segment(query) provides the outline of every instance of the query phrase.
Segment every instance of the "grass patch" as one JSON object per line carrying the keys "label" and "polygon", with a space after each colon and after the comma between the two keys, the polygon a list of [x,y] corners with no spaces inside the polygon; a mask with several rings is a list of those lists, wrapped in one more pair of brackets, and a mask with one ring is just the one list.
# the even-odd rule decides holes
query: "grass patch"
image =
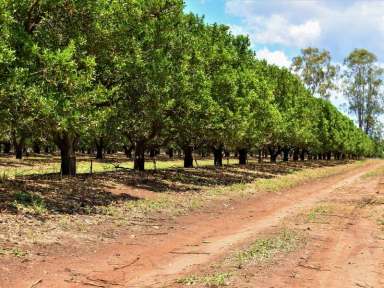
{"label": "grass patch", "polygon": [[236,253],[223,262],[224,266],[219,265],[223,271],[218,271],[212,274],[199,276],[197,275],[191,275],[176,281],[179,284],[187,286],[200,285],[204,285],[207,287],[220,287],[229,285],[230,278],[237,273],[238,269],[242,269],[244,265],[253,263],[260,264],[264,264],[271,261],[279,254],[292,252],[298,249],[303,243],[305,239],[303,234],[295,230],[285,228],[277,234],[266,238],[258,239],[245,250]]}
{"label": "grass patch", "polygon": [[33,194],[29,192],[16,192],[14,195],[15,200],[12,202],[12,206],[22,213],[28,213],[32,214],[41,215],[45,214],[47,211],[44,200],[38,195]]}
{"label": "grass patch", "polygon": [[320,218],[322,218],[332,212],[333,208],[330,205],[322,204],[310,210],[307,216],[307,220],[308,222],[312,222],[317,220]]}
{"label": "grass patch", "polygon": [[212,287],[210,288],[226,286],[228,285],[228,281],[231,276],[231,273],[228,273],[218,272],[216,273],[211,275],[199,276],[194,276],[196,275],[186,277],[175,281],[179,284],[188,285],[186,286],[199,285],[204,285],[207,287]]}
{"label": "grass patch", "polygon": [[380,167],[372,171],[368,172],[361,177],[363,178],[368,178],[382,176],[384,175],[384,167]]}
{"label": "grass patch", "polygon": [[25,257],[28,253],[24,251],[17,247],[8,249],[9,248],[1,248],[0,246],[0,255],[5,255],[19,257]]}
{"label": "grass patch", "polygon": [[268,238],[260,239],[256,240],[248,249],[237,254],[236,257],[237,267],[240,268],[248,263],[264,263],[270,261],[279,253],[286,253],[291,252],[297,249],[302,243],[304,239],[303,235],[296,231],[288,229],[285,229],[276,235]]}
{"label": "grass patch", "polygon": [[[291,188],[306,182],[344,172],[347,168],[360,166],[364,162],[358,161],[352,164],[332,167],[313,169],[307,169],[295,172],[291,174],[269,179],[261,179],[257,180],[252,183],[239,183],[228,186],[206,187],[202,189],[201,193],[188,193],[184,195],[176,195],[172,193],[167,193],[160,195],[154,199],[147,199],[125,202],[124,206],[117,209],[123,209],[124,211],[117,211],[115,207],[108,206],[98,207],[98,213],[111,216],[129,213],[135,214],[139,213],[147,215],[156,212],[166,213],[172,216],[181,214],[203,207],[212,200],[223,199],[234,197],[245,197],[262,192],[275,192]],[[320,211],[313,211],[314,215],[322,212]],[[323,207],[318,210],[327,209]]]}
{"label": "grass patch", "polygon": [[374,196],[372,197],[364,197],[360,200],[359,201],[357,206],[360,208],[363,208],[367,206],[377,206],[384,205],[384,198],[380,197],[376,197]]}
{"label": "grass patch", "polygon": [[[54,173],[60,173],[60,165],[59,158],[55,157],[49,158],[40,157],[26,157],[22,160],[18,160],[11,158],[0,158],[0,182],[3,178],[8,179],[32,175],[40,175]],[[110,172],[118,170],[120,168],[133,169],[133,161],[124,159],[122,158],[117,161],[111,161],[105,160],[101,161],[90,158],[80,158],[79,156],[77,164],[77,174],[83,174],[90,173],[91,169],[91,160],[92,162],[92,172],[95,173]],[[160,160],[155,163],[149,159],[147,159],[145,165],[146,170],[183,168],[184,163],[183,160],[178,159],[169,161],[165,160]],[[197,161],[197,167],[213,166],[213,159],[202,159]],[[223,166],[231,165],[239,163],[237,159],[229,159],[229,161],[224,161]],[[6,163],[13,164],[11,165],[1,166],[2,161]],[[45,160],[50,159],[49,163]]]}
{"label": "grass patch", "polygon": [[357,167],[361,166],[365,162],[361,161],[357,161],[352,164],[348,165],[337,166],[331,167],[310,169],[306,169],[296,172],[292,172],[292,174],[288,174],[283,176],[270,179],[262,179],[256,180],[254,185],[256,189],[265,191],[270,192],[276,192],[283,189],[288,189],[304,183],[313,180],[329,176],[338,174],[344,172],[347,168],[352,166]]}

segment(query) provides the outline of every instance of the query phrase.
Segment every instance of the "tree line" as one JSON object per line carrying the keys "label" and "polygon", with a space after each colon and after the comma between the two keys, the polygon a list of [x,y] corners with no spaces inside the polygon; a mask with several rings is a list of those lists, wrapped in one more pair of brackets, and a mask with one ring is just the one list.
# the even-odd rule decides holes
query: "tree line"
{"label": "tree line", "polygon": [[[278,67],[257,59],[246,36],[232,34],[226,25],[206,24],[201,16],[183,13],[184,3],[180,0],[80,0],[0,0],[0,130],[0,139],[9,153],[11,143],[18,158],[22,157],[23,149],[27,144],[39,152],[41,146],[59,148],[61,155],[61,174],[76,175],[76,149],[96,148],[99,159],[105,146],[124,151],[129,155],[134,152],[134,169],[144,170],[146,152],[156,153],[160,148],[183,151],[185,167],[193,167],[193,150],[213,153],[215,166],[221,166],[224,152],[232,151],[238,154],[240,164],[245,164],[250,151],[257,153],[268,152],[273,163],[280,154],[286,162],[292,153],[294,160],[306,158],[321,159],[372,156],[377,149],[367,127],[365,132],[354,125],[352,120],[338,111],[327,99],[337,71],[324,56],[316,62],[304,56],[322,54],[317,49],[304,51],[303,55],[295,59],[292,70]],[[362,79],[368,69],[359,71],[351,63],[348,76]],[[361,82],[351,82],[350,90],[358,96]],[[378,94],[375,88],[363,82],[371,91],[370,96]],[[364,109],[361,123],[369,123],[368,118]],[[379,82],[372,71],[369,77]]]}

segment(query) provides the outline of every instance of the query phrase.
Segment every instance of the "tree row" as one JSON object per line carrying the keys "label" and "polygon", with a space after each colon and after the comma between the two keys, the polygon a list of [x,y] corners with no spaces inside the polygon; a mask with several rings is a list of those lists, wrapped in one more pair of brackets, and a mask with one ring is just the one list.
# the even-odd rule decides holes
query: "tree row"
{"label": "tree row", "polygon": [[183,150],[185,167],[193,167],[193,150],[204,149],[213,153],[216,167],[221,165],[224,151],[237,151],[241,165],[245,163],[249,151],[268,151],[272,163],[281,155],[286,162],[290,153],[296,158],[337,158],[370,156],[375,153],[375,143],[347,117],[338,111],[329,101],[316,98],[297,76],[286,69],[277,67],[258,60],[250,45],[249,37],[232,35],[226,25],[206,24],[201,17],[183,12],[184,4],[182,0],[100,0],[68,0],[22,1],[0,0],[0,123],[0,139],[5,143],[11,142],[19,157],[27,143],[55,145],[61,152],[61,171],[63,175],[76,175],[76,149],[113,146],[120,150],[134,151],[134,169],[144,170],[146,151],[163,148]]}

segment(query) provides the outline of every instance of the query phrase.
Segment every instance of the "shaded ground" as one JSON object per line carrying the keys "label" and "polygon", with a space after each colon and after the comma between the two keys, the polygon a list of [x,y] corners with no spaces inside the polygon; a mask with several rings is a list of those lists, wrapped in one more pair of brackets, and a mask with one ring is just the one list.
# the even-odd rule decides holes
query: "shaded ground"
{"label": "shaded ground", "polygon": [[[319,164],[307,163],[255,165],[244,167],[232,166],[222,170],[217,170],[209,167],[182,171],[171,170],[147,173],[143,180],[133,173],[118,172],[119,178],[114,172],[112,180],[109,174],[96,175],[91,179],[83,177],[84,185],[76,182],[73,192],[67,194],[75,196],[83,189],[99,189],[114,198],[115,205],[109,208],[109,213],[98,214],[96,210],[90,212],[90,217],[81,206],[69,207],[83,222],[98,219],[97,230],[109,235],[113,241],[104,238],[86,239],[72,243],[63,235],[64,242],[53,241],[57,248],[52,244],[45,254],[40,255],[34,250],[26,263],[19,262],[10,257],[5,257],[0,272],[0,283],[6,283],[4,287],[24,287],[38,282],[36,287],[84,287],[91,285],[99,287],[138,287],[162,285],[167,281],[171,281],[190,270],[192,265],[215,261],[227,253],[232,249],[249,241],[259,232],[278,224],[281,219],[300,209],[310,206],[345,186],[350,187],[357,178],[383,164],[378,161],[371,161],[360,165],[344,166],[333,171],[333,176],[280,193],[259,194],[246,200],[229,200],[232,196],[213,202],[202,210],[198,210],[187,216],[180,217],[176,220],[162,213],[158,214],[155,209],[146,214],[134,215],[129,208],[129,214],[120,214],[120,225],[126,232],[120,234],[115,222],[105,223],[104,215],[112,216],[109,220],[116,220],[115,210],[118,202],[131,202],[140,203],[144,201],[130,195],[131,199],[118,199],[124,194],[115,185],[123,185],[132,189],[141,189],[163,195],[171,193],[172,199],[178,199],[170,205],[173,210],[191,200],[191,195],[199,195],[204,191],[212,191],[221,186],[235,187],[240,195],[247,186],[234,186],[264,178],[269,178],[292,173],[305,167],[325,165],[325,161]],[[39,177],[25,181],[42,186],[41,190],[36,190],[42,197],[56,185],[64,185],[59,179]],[[151,201],[144,204],[147,210],[149,205],[160,205],[163,211],[170,202]],[[58,214],[70,215],[67,208],[59,206]],[[97,195],[97,190],[89,190],[84,199],[89,200],[90,195]],[[10,275],[15,271],[24,271],[16,279]],[[62,244],[67,250],[65,255],[61,254]],[[107,191],[109,189],[118,189],[119,193]],[[73,235],[75,231],[72,226],[68,231]],[[92,222],[88,225],[94,228],[96,224]],[[289,182],[292,178],[280,178]],[[54,185],[47,189],[43,185]],[[261,183],[275,183],[270,180]],[[67,189],[60,186],[58,191]],[[260,186],[250,186],[251,190]],[[194,207],[190,202],[186,207]],[[87,241],[91,245],[84,246]]]}
{"label": "shaded ground", "polygon": [[[212,187],[251,183],[259,179],[268,179],[283,175],[290,174],[304,169],[324,167],[329,167],[346,164],[348,162],[332,161],[320,161],[316,162],[293,162],[276,164],[266,163],[261,164],[251,163],[247,166],[229,165],[220,170],[210,166],[204,166],[190,169],[172,168],[137,173],[131,170],[97,173],[92,175],[82,174],[75,178],[63,178],[58,174],[32,175],[19,176],[14,179],[3,179],[0,183],[0,210],[7,213],[18,212],[13,202],[18,199],[16,194],[22,192],[30,193],[37,198],[42,200],[46,209],[53,213],[80,214],[88,214],[97,212],[94,208],[98,206],[105,206],[115,202],[130,201],[152,196],[150,192],[166,192],[170,193],[193,192],[200,192],[204,189]],[[30,204],[31,200],[26,199],[26,204]]]}

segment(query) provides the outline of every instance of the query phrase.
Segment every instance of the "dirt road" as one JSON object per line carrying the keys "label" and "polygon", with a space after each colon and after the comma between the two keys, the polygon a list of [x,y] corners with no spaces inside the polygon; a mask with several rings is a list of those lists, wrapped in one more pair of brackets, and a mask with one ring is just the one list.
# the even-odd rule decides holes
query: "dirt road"
{"label": "dirt road", "polygon": [[[64,257],[47,257],[42,260],[34,260],[23,264],[17,274],[9,275],[16,267],[2,267],[7,273],[0,272],[0,287],[162,287],[173,284],[175,279],[221,259],[231,251],[250,242],[265,230],[278,225],[283,219],[301,211],[312,207],[318,202],[335,198],[341,201],[352,201],[365,195],[374,195],[384,192],[378,188],[378,178],[374,177],[361,180],[361,176],[384,165],[382,161],[370,161],[364,165],[341,174],[332,176],[277,193],[270,193],[247,199],[217,203],[209,208],[181,217],[158,228],[158,232],[144,235],[128,235],[115,243],[99,246],[93,253]],[[345,217],[340,217],[334,231],[328,229],[316,245],[307,247],[298,258],[292,259],[297,268],[287,269],[286,265],[276,266],[273,272],[267,271],[255,276],[253,284],[239,284],[231,287],[384,287],[383,276],[384,243],[372,232],[378,229],[372,221],[362,217],[357,211],[353,211]],[[293,272],[300,276],[291,277]]]}

